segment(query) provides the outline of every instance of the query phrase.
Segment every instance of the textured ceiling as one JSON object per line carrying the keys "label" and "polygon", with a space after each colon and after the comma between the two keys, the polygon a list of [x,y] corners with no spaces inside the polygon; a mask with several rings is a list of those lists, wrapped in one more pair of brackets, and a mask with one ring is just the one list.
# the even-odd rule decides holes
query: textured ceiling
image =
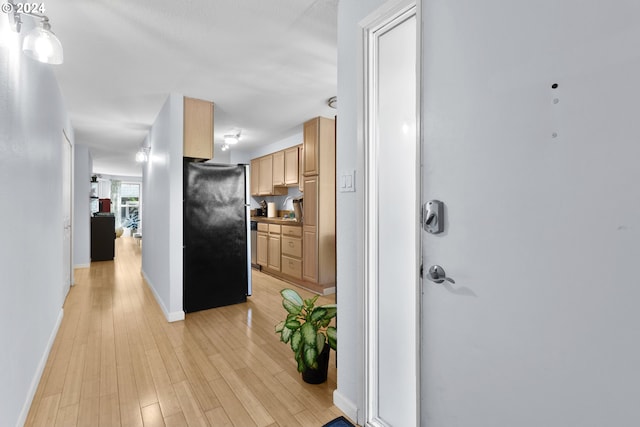
{"label": "textured ceiling", "polygon": [[336,94],[337,65],[336,30],[337,0],[127,0],[47,0],[45,6],[52,25],[64,48],[64,65],[54,66],[75,132],[76,143],[90,146],[94,162],[94,172],[121,175],[140,175],[141,169],[134,161],[134,156],[169,93],[174,92],[215,102],[215,144],[221,143],[223,135],[234,129],[241,129],[243,138],[238,149],[251,150],[261,144],[272,143],[285,136],[308,119],[319,115],[332,116],[336,111],[327,107],[326,100]]}

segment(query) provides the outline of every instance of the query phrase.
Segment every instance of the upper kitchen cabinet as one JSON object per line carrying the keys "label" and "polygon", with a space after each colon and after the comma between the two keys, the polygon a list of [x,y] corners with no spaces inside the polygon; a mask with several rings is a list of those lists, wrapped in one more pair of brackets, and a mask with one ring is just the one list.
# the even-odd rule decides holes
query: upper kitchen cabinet
{"label": "upper kitchen cabinet", "polygon": [[[287,188],[274,186],[273,179],[273,162],[274,156],[271,154],[254,160],[258,162],[258,195],[262,196],[267,195],[283,195],[287,194]],[[252,168],[252,173],[254,173]]]}
{"label": "upper kitchen cabinet", "polygon": [[272,182],[274,186],[285,186],[285,155],[284,151],[279,151],[272,154],[273,158],[273,163]]}
{"label": "upper kitchen cabinet", "polygon": [[213,126],[214,108],[212,102],[192,98],[184,97],[184,138],[183,157],[202,159],[213,159]]}
{"label": "upper kitchen cabinet", "polygon": [[299,147],[295,146],[287,149],[283,151],[285,168],[284,173],[284,184],[288,186],[294,186],[299,183]]}
{"label": "upper kitchen cabinet", "polygon": [[335,120],[323,117],[317,117],[304,123],[303,132],[304,162],[303,160],[304,169],[303,176],[311,176],[320,174],[323,166],[331,168],[330,162],[335,164]]}
{"label": "upper kitchen cabinet", "polygon": [[250,163],[250,175],[251,183],[250,188],[252,196],[256,196],[260,195],[259,188],[259,178],[260,180],[259,171],[259,166],[260,164],[259,159],[253,159]]}

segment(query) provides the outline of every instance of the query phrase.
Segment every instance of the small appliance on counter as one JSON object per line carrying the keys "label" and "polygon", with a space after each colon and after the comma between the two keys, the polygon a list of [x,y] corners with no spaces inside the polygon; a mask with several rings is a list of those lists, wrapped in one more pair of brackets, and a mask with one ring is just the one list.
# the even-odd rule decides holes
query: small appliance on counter
{"label": "small appliance on counter", "polygon": [[264,200],[263,200],[259,202],[260,206],[260,207],[256,209],[256,216],[267,216],[267,208],[268,206],[266,201]]}
{"label": "small appliance on counter", "polygon": [[303,196],[302,196],[295,198],[292,200],[296,222],[302,222],[303,220]]}

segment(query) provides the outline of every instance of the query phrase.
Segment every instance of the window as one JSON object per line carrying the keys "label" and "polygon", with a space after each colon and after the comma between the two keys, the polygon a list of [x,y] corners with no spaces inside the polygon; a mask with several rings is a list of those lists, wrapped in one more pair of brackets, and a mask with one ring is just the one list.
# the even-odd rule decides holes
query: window
{"label": "window", "polygon": [[120,190],[120,221],[123,227],[133,229],[139,229],[140,188],[140,184],[136,183],[122,183]]}

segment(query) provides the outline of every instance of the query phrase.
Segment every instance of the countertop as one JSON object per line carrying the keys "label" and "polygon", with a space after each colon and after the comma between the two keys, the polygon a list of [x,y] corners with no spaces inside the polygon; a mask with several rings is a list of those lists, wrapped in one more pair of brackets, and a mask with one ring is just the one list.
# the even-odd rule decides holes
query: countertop
{"label": "countertop", "polygon": [[266,223],[283,225],[298,226],[302,226],[302,223],[291,219],[284,219],[280,217],[272,217],[272,218],[261,216],[252,216],[251,221]]}

